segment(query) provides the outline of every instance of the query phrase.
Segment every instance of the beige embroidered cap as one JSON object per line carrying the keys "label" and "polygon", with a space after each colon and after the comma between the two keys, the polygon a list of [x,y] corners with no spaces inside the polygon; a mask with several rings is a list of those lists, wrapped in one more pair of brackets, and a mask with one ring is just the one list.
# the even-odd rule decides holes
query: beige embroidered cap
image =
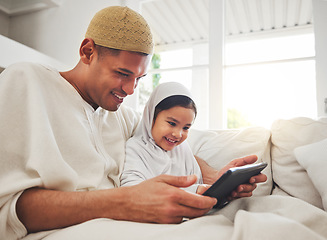
{"label": "beige embroidered cap", "polygon": [[112,6],[103,9],[96,13],[89,25],[85,37],[90,38],[98,45],[111,48],[122,50],[138,52],[149,54],[153,54],[153,37],[149,26],[144,18],[138,13],[128,7]]}

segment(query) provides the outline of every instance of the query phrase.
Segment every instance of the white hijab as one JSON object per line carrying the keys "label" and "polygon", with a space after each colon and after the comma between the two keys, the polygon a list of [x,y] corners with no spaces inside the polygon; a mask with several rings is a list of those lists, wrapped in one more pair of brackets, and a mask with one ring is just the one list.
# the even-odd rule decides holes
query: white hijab
{"label": "white hijab", "polygon": [[170,151],[166,151],[157,146],[151,134],[155,108],[161,101],[168,97],[175,95],[182,95],[193,99],[190,92],[186,87],[179,83],[174,82],[162,83],[154,90],[145,106],[142,119],[136,130],[135,135],[127,141],[126,148],[126,157],[124,169],[121,178],[121,185],[134,185],[147,179],[152,178],[161,174],[167,174],[179,176],[195,174],[198,176],[198,183],[202,183],[202,178],[200,169],[186,140],[182,143],[174,148]]}

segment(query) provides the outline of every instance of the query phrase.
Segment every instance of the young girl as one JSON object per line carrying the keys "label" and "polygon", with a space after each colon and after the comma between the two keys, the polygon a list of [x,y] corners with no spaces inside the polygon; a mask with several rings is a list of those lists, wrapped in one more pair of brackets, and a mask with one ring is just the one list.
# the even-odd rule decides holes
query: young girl
{"label": "young girl", "polygon": [[198,177],[197,184],[187,188],[185,190],[195,193],[199,184],[202,184],[202,176],[200,168],[186,140],[189,129],[193,123],[197,113],[195,104],[188,89],[181,84],[174,82],[160,84],[152,93],[146,105],[143,113],[143,117],[133,137],[128,140],[126,144],[126,158],[123,172],[121,176],[121,186],[130,186],[162,174],[166,174],[179,176],[196,174]]}

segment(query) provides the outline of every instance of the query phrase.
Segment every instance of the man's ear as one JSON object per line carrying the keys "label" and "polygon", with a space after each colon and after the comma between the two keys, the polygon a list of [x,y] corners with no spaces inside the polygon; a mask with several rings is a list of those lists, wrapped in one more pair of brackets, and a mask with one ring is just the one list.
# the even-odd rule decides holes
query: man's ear
{"label": "man's ear", "polygon": [[89,64],[94,56],[95,48],[95,44],[93,40],[89,38],[86,38],[82,41],[79,52],[81,61],[86,64]]}

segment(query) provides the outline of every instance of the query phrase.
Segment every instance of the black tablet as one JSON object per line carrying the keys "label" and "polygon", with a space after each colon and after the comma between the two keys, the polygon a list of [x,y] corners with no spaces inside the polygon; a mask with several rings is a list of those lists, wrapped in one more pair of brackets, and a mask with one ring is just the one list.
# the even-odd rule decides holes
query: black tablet
{"label": "black tablet", "polygon": [[261,162],[262,163],[251,164],[239,167],[231,168],[227,171],[208,189],[202,194],[206,196],[214,197],[218,200],[217,205],[216,203],[215,208],[221,208],[225,206],[228,202],[227,198],[229,197],[232,191],[236,189],[239,185],[247,183],[251,177],[259,174],[267,165],[267,163]]}

